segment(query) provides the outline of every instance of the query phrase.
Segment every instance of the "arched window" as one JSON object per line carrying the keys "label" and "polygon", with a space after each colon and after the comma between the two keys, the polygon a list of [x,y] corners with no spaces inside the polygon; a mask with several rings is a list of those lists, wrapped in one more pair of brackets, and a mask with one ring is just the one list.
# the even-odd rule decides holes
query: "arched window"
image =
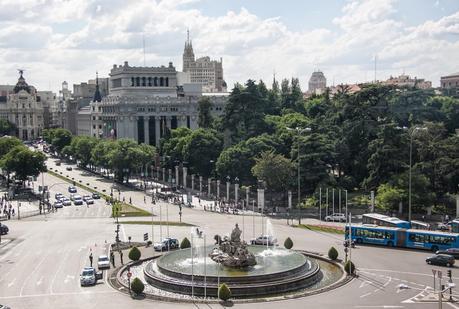
{"label": "arched window", "polygon": [[167,76],[165,79],[165,86],[168,87],[169,85],[169,80]]}
{"label": "arched window", "polygon": [[136,77],[136,86],[140,86],[140,78],[138,77]]}
{"label": "arched window", "polygon": [[142,77],[142,86],[145,87],[146,85],[146,77]]}
{"label": "arched window", "polygon": [[164,86],[164,78],[162,77],[160,77],[160,85],[161,87]]}
{"label": "arched window", "polygon": [[131,79],[131,87],[134,87],[135,85],[135,79],[133,76]]}
{"label": "arched window", "polygon": [[156,77],[154,77],[154,86],[157,87],[158,85],[158,78]]}
{"label": "arched window", "polygon": [[152,78],[150,77],[148,77],[148,86],[151,87],[152,85]]}

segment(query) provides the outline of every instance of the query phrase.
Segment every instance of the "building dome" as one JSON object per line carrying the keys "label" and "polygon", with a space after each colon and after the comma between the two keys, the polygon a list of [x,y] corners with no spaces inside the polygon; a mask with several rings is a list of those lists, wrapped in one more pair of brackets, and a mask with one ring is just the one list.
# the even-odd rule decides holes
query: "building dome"
{"label": "building dome", "polygon": [[25,90],[26,92],[30,93],[30,87],[26,82],[23,76],[23,70],[19,70],[20,76],[17,83],[14,88],[14,93],[17,93],[21,91],[21,90]]}

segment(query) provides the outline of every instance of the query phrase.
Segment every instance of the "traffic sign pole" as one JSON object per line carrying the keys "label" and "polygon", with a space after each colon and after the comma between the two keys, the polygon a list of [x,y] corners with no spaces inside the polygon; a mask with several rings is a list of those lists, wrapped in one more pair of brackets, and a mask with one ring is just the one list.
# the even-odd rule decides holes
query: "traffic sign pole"
{"label": "traffic sign pole", "polygon": [[432,268],[433,278],[433,288],[435,293],[436,287],[435,288],[436,281],[435,283],[436,279],[436,274],[437,270],[433,269]]}

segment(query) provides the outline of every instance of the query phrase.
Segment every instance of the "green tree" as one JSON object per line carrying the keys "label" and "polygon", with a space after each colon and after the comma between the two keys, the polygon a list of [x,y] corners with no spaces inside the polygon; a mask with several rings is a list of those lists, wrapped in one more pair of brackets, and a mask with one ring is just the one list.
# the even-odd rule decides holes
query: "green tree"
{"label": "green tree", "polygon": [[290,237],[287,237],[285,241],[284,242],[284,247],[289,250],[293,247],[293,242]]}
{"label": "green tree", "polygon": [[93,137],[85,136],[74,136],[70,145],[73,154],[83,167],[85,167],[90,164],[94,163],[92,160],[93,156],[92,155],[92,151],[95,147],[99,141],[99,140]]}
{"label": "green tree", "polygon": [[254,176],[265,181],[269,189],[276,191],[284,191],[288,187],[292,177],[294,174],[294,167],[292,162],[288,159],[281,155],[276,154],[272,151],[267,152],[263,152],[260,157],[256,158],[256,163],[252,170]]}
{"label": "green tree", "polygon": [[390,212],[398,210],[399,203],[400,203],[405,199],[406,195],[405,191],[399,188],[397,188],[388,184],[382,184],[377,188],[376,203],[376,207],[386,212]]}
{"label": "green tree", "polygon": [[129,259],[133,261],[137,261],[141,258],[141,254],[140,250],[136,247],[132,247],[130,250],[128,255]]}
{"label": "green tree", "polygon": [[3,119],[0,119],[0,134],[1,136],[6,135],[13,135],[17,128],[16,126],[7,120]]}
{"label": "green tree", "polygon": [[117,145],[115,141],[107,140],[100,140],[91,151],[91,161],[92,161],[94,165],[107,169],[112,169],[112,165],[110,163],[111,155],[116,149]]}
{"label": "green tree", "polygon": [[187,237],[183,238],[183,239],[180,244],[180,249],[184,249],[192,247],[191,246],[191,244]]}
{"label": "green tree", "polygon": [[72,135],[70,131],[69,131],[65,129],[60,128],[56,129],[53,129],[51,136],[52,136],[51,144],[53,145],[56,150],[56,151],[60,153],[65,146],[70,145],[72,139]]}
{"label": "green tree", "polygon": [[3,169],[7,171],[7,173],[14,173],[15,179],[23,181],[27,180],[28,176],[38,176],[42,172],[46,171],[46,167],[45,163],[46,159],[46,156],[40,152],[30,150],[26,147],[22,145],[19,145],[10,150],[3,158],[1,161],[1,165]]}
{"label": "green tree", "polygon": [[22,145],[22,142],[18,139],[14,137],[8,137],[0,137],[0,159],[2,158],[9,152],[14,148],[17,146]]}
{"label": "green tree", "polygon": [[145,287],[143,283],[140,279],[136,277],[136,278],[133,279],[131,283],[131,290],[137,295],[142,294],[144,290]]}
{"label": "green tree", "polygon": [[331,247],[328,252],[328,257],[332,260],[336,260],[338,257],[338,252],[335,247]]}
{"label": "green tree", "polygon": [[201,97],[199,101],[198,102],[198,109],[199,113],[198,118],[198,126],[201,128],[211,128],[212,126],[213,118],[211,114],[212,103],[211,102],[209,98],[210,97]]}
{"label": "green tree", "polygon": [[230,299],[231,297],[231,291],[229,287],[224,283],[220,285],[218,289],[218,298],[222,300],[222,301],[226,301]]}
{"label": "green tree", "polygon": [[222,149],[222,138],[217,131],[210,129],[197,129],[190,134],[186,139],[186,143],[183,148],[183,159],[188,162],[192,173],[198,174],[209,177],[212,170],[212,165],[210,161],[216,161]]}

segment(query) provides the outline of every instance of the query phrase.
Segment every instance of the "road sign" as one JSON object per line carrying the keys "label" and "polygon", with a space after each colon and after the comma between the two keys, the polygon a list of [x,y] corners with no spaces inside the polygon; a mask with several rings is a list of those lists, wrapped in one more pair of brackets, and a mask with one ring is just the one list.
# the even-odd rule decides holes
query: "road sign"
{"label": "road sign", "polygon": [[432,269],[432,272],[434,276],[436,275],[437,271],[438,270]]}
{"label": "road sign", "polygon": [[131,272],[128,272],[127,275],[128,278],[131,278],[132,274]]}
{"label": "road sign", "polygon": [[144,237],[144,241],[147,241],[148,239],[148,233],[145,233],[143,239]]}
{"label": "road sign", "polygon": [[442,273],[439,269],[437,272],[439,278],[441,279],[442,277]]}

